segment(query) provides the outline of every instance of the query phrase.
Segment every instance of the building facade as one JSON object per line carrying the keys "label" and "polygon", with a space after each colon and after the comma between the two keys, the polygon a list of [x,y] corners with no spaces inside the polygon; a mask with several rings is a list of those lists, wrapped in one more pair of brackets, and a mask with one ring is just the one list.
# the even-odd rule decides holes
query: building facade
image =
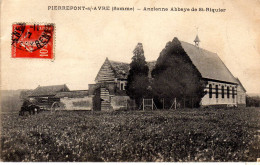
{"label": "building facade", "polygon": [[[45,102],[50,106],[55,102],[59,102],[62,109],[69,110],[96,110],[107,111],[125,109],[137,109],[134,101],[127,95],[126,91],[127,79],[130,68],[130,64],[122,62],[113,61],[106,58],[95,79],[95,84],[89,84],[88,90],[82,91],[70,91],[66,85],[48,86],[40,86],[31,92],[29,97]],[[207,84],[205,88],[206,93],[201,102],[201,106],[246,106],[246,91],[239,79],[235,78],[216,53],[214,53],[199,47],[200,39],[196,35],[195,44],[191,44],[186,42],[180,41],[182,47],[191,61],[192,63],[202,76],[203,81]],[[147,63],[149,70],[148,78],[151,78],[151,73],[156,64],[156,61],[148,62]]]}
{"label": "building facade", "polygon": [[[200,49],[199,44],[200,40],[197,35],[195,41],[194,39],[195,44],[191,44],[186,42],[181,41],[181,45],[192,62],[193,64],[201,74],[203,79],[207,85],[205,89],[206,93],[201,102],[201,106],[245,106],[245,101],[246,91],[240,81],[232,75],[232,74],[222,61],[217,54],[201,48]],[[109,110],[113,109],[115,110],[127,107],[127,103],[130,99],[127,95],[125,91],[125,87],[127,83],[127,76],[129,72],[130,65],[126,63],[112,61],[106,58],[97,75],[95,80],[96,84],[90,84],[89,86],[90,94],[95,95],[101,98],[100,106],[96,107],[102,110]],[[156,60],[151,62],[147,62],[149,69],[149,77],[151,77],[151,72],[155,66]],[[94,91],[99,88],[101,90],[94,92]]]}
{"label": "building facade", "polygon": [[127,81],[127,77],[129,72],[130,67],[129,64],[120,62],[113,61],[109,61],[107,57],[105,61],[99,71],[95,79],[96,84],[89,84],[89,94],[93,96],[94,98],[93,104],[93,109],[96,110],[106,111],[124,109],[127,107],[130,108],[130,106],[134,106],[132,101],[129,96],[127,96],[125,89]]}
{"label": "building facade", "polygon": [[245,92],[246,92],[242,86],[241,82],[236,78],[233,75],[226,66],[216,53],[211,52],[207,50],[200,48],[198,43],[195,42],[195,45],[185,42],[181,41],[181,44],[186,53],[189,57],[202,76],[203,80],[207,82],[207,85],[205,89],[206,93],[201,102],[201,106],[218,106],[222,105],[227,106],[238,106],[238,104],[245,104],[245,96],[240,100],[237,99],[246,95]]}

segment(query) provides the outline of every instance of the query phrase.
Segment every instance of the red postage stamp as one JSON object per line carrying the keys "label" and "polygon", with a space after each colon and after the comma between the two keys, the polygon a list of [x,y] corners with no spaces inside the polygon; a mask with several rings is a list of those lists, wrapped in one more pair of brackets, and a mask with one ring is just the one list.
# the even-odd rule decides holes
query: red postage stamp
{"label": "red postage stamp", "polygon": [[54,24],[31,24],[21,23],[17,23],[12,25],[12,50],[11,54],[13,58],[34,58],[53,59],[54,57],[53,49],[54,47],[54,28],[55,30]]}

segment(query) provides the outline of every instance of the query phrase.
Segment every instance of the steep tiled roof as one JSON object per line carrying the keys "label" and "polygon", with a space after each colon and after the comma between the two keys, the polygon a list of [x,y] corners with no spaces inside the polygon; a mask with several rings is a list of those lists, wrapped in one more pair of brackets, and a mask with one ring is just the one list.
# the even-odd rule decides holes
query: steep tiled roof
{"label": "steep tiled roof", "polygon": [[120,62],[109,60],[111,65],[112,65],[113,69],[114,69],[115,77],[119,79],[127,79],[127,77],[129,73],[130,65],[127,63]]}
{"label": "steep tiled roof", "polygon": [[116,74],[114,69],[113,68],[111,63],[108,59],[107,57],[105,61],[106,62],[104,62],[99,71],[95,79],[96,82],[102,82],[107,81],[105,82],[110,81],[114,81],[115,77],[116,79],[115,74]]}
{"label": "steep tiled roof", "polygon": [[31,95],[30,95],[31,97],[44,96],[53,96],[57,94],[59,92],[66,91],[70,91],[68,87],[64,84],[65,85],[61,85],[45,86],[39,86],[34,90],[33,91]]}
{"label": "steep tiled roof", "polygon": [[[102,66],[101,67],[95,79],[95,81],[99,82],[106,81],[113,81],[115,78],[120,79],[127,79],[127,77],[129,73],[130,68],[130,64],[122,62],[119,62],[111,60],[106,59]],[[150,61],[152,62],[147,62],[147,64],[149,68],[149,75],[151,78],[151,72],[154,67],[156,63],[156,61]]]}
{"label": "steep tiled roof", "polygon": [[235,78],[216,53],[211,52],[201,48],[195,46],[195,45],[185,42],[181,41],[181,44],[183,48],[187,54],[190,58],[193,64],[194,64],[201,74],[203,78],[211,79],[233,83],[237,83],[237,81]]}
{"label": "steep tiled roof", "polygon": [[[126,63],[113,61],[109,60],[115,72],[116,78],[121,79],[127,79],[127,77],[129,73],[130,68],[130,64]],[[156,62],[157,61],[150,61],[152,62],[147,62],[147,63],[149,70],[149,77],[151,77],[151,72],[155,66]]]}
{"label": "steep tiled roof", "polygon": [[[221,81],[238,84],[238,82],[216,53],[214,53],[198,47],[192,44],[185,42],[181,41],[181,44],[183,48],[191,60],[192,62],[201,74],[203,78]],[[106,59],[105,63],[104,63],[99,72],[96,79],[100,77],[105,77],[106,79],[110,76],[110,79],[116,78],[121,79],[127,79],[127,77],[129,73],[130,65],[127,63],[113,61]],[[151,72],[155,66],[156,62],[157,61],[150,61],[152,62],[147,62],[147,64],[149,68],[149,77],[151,77]],[[111,76],[107,75],[110,68]]]}

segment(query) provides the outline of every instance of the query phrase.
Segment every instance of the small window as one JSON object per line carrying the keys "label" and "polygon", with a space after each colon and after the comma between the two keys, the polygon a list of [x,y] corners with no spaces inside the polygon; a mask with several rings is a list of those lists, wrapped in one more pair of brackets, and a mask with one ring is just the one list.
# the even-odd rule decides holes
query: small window
{"label": "small window", "polygon": [[229,91],[230,93],[229,89],[230,90],[228,86],[227,88],[227,98],[229,98],[229,93],[230,95]]}
{"label": "small window", "polygon": [[218,85],[215,86],[216,94],[216,98],[218,98]]}
{"label": "small window", "polygon": [[124,91],[126,86],[124,82],[123,87],[123,89]]}
{"label": "small window", "polygon": [[209,98],[212,98],[212,86],[213,85],[209,84]]}
{"label": "small window", "polygon": [[121,88],[119,89],[124,90],[124,85],[125,84],[121,83]]}
{"label": "small window", "polygon": [[232,89],[232,98],[235,98],[235,91],[233,86]]}
{"label": "small window", "polygon": [[224,87],[223,85],[221,91],[222,89],[222,97],[223,99],[225,94],[224,91]]}

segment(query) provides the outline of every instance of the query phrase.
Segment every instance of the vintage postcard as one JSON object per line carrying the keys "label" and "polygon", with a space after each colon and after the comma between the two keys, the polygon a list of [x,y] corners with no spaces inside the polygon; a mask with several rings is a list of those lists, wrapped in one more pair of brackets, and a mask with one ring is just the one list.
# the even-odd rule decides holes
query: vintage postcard
{"label": "vintage postcard", "polygon": [[165,0],[161,1],[151,0],[125,0],[121,1],[99,0],[64,1],[60,0],[1,0],[1,90],[0,159],[4,162],[255,162],[259,162],[260,156],[260,14],[260,1],[226,0],[215,1],[205,0]]}

